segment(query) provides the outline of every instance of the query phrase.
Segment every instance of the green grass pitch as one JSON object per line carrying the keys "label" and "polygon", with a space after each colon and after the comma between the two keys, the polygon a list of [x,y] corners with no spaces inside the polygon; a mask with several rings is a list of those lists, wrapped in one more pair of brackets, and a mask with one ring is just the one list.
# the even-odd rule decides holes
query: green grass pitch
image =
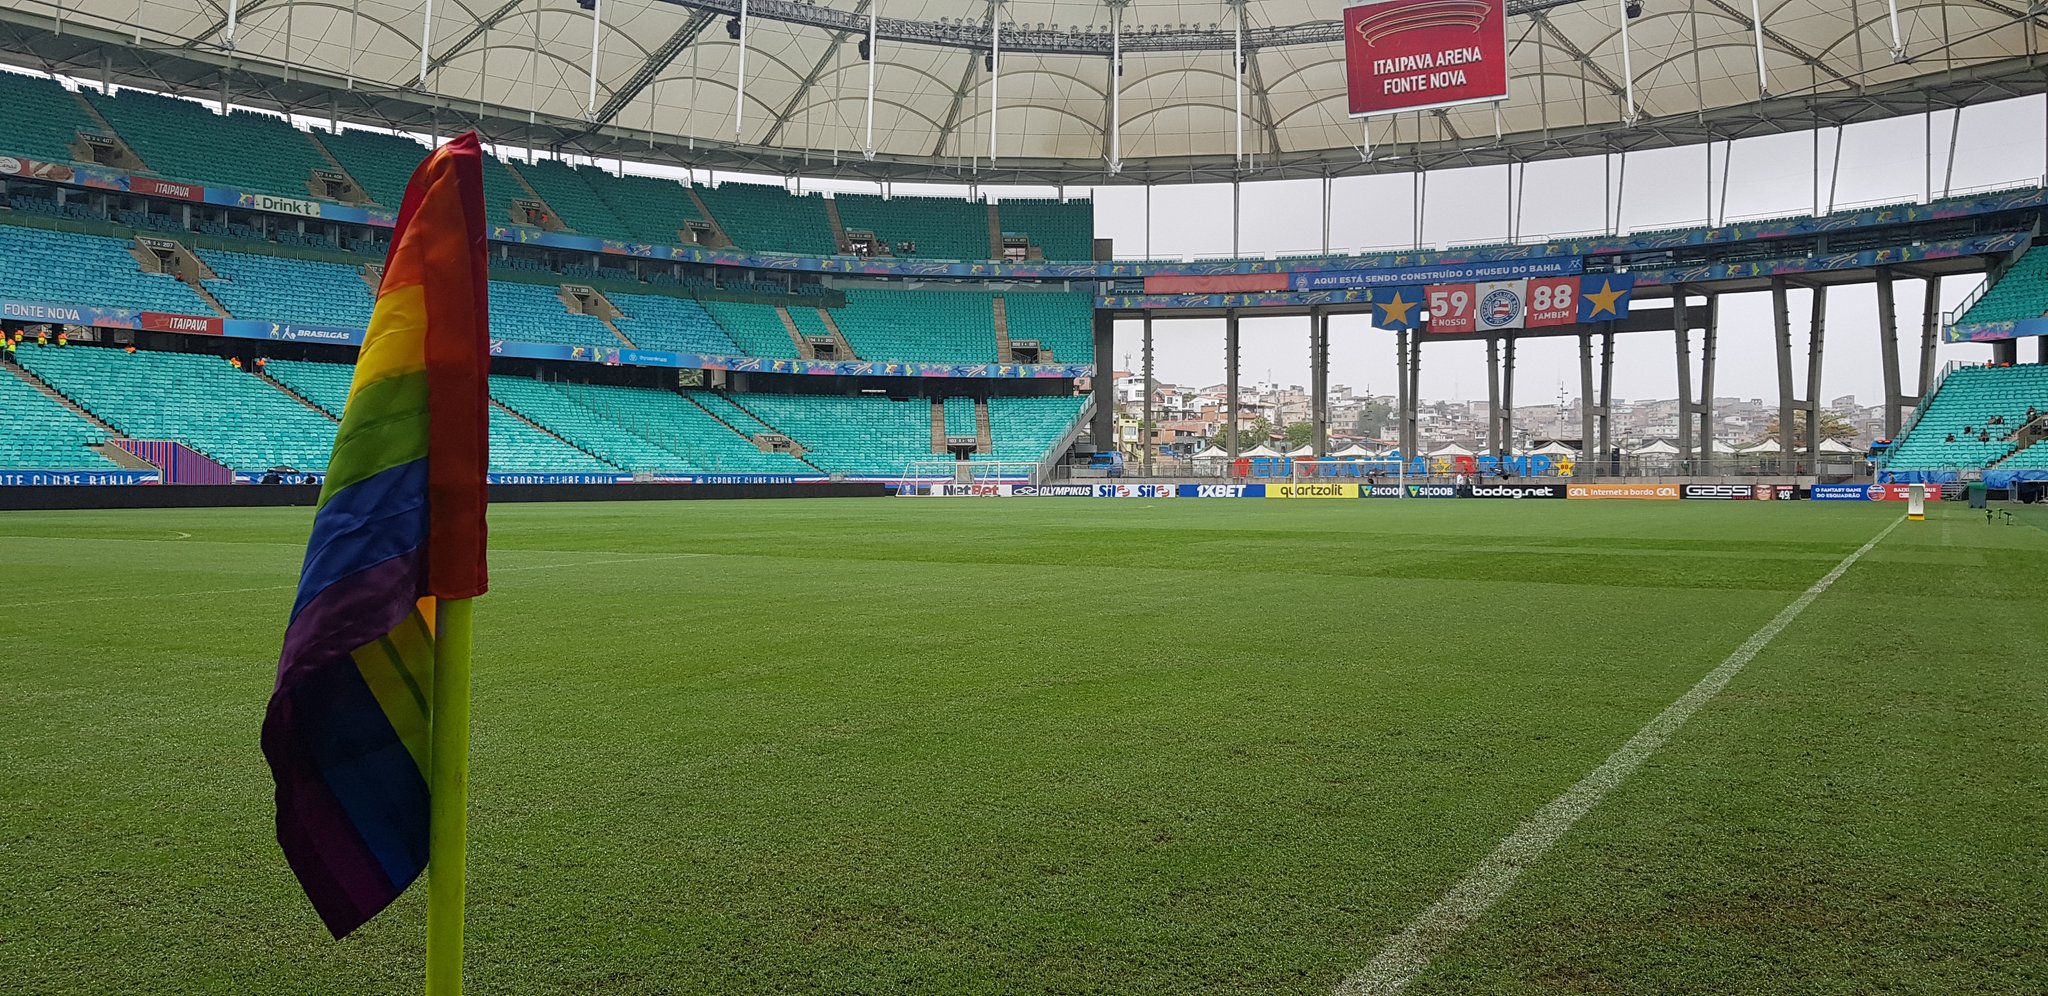
{"label": "green grass pitch", "polygon": [[[477,605],[468,981],[476,994],[1326,994],[1542,805],[1582,776],[1904,508],[1892,503],[905,500],[502,505],[493,509],[493,591]],[[1897,530],[1823,595],[1637,773],[1616,789],[1414,983],[1415,994],[2048,992],[2048,518],[2001,524],[1947,505]],[[417,888],[347,942],[328,941],[272,841],[270,782],[256,740],[310,514],[306,510],[0,513],[0,989],[11,993],[414,994],[422,977],[424,890]]]}

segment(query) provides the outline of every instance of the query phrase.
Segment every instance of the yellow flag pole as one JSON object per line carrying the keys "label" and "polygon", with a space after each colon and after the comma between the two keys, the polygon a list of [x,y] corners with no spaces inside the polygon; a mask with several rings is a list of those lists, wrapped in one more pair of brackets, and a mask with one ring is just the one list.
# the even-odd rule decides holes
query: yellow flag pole
{"label": "yellow flag pole", "polygon": [[462,984],[470,679],[472,632],[472,600],[438,600],[432,695],[430,798],[426,980],[426,996],[459,996]]}

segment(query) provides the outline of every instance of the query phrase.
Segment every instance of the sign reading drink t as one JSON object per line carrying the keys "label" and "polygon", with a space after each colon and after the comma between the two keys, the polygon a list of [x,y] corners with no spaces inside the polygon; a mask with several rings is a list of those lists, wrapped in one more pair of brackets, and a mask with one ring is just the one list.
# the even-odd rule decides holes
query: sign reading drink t
{"label": "sign reading drink t", "polygon": [[1350,115],[1358,117],[1505,99],[1507,92],[1507,62],[1505,0],[1361,0],[1345,7],[1344,20]]}

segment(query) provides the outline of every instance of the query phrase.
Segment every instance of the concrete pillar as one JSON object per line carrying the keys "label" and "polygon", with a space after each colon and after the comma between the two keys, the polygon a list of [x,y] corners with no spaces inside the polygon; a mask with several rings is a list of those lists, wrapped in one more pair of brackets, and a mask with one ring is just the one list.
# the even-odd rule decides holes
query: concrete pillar
{"label": "concrete pillar", "polygon": [[1608,461],[1613,450],[1612,428],[1613,424],[1612,399],[1614,334],[1611,330],[1602,337],[1599,361],[1598,388],[1600,403],[1598,428],[1599,444],[1599,456],[1608,473],[1615,469]]}
{"label": "concrete pillar", "polygon": [[1408,395],[1409,378],[1407,371],[1409,360],[1409,345],[1410,331],[1406,329],[1396,329],[1397,366],[1396,371],[1396,402],[1394,415],[1396,430],[1396,444],[1404,460],[1411,460],[1414,455],[1408,445],[1409,404]]}
{"label": "concrete pillar", "polygon": [[1904,399],[1896,320],[1893,275],[1889,267],[1878,267],[1876,271],[1876,292],[1884,399],[1884,438],[1893,440],[1898,436],[1903,422]]}
{"label": "concrete pillar", "polygon": [[1581,443],[1580,458],[1576,475],[1581,479],[1591,480],[1597,476],[1599,463],[1605,456],[1597,448],[1595,384],[1593,370],[1593,332],[1582,330],[1579,336],[1581,388]]}
{"label": "concrete pillar", "polygon": [[1689,312],[1686,299],[1687,291],[1683,284],[1674,287],[1674,318],[1678,396],[1677,426],[1678,436],[1675,444],[1679,451],[1679,464],[1681,468],[1690,468],[1694,455],[1693,429],[1698,408],[1694,399],[1690,343]]}
{"label": "concrete pillar", "polygon": [[1700,392],[1698,406],[1699,430],[1696,441],[1702,466],[1712,466],[1715,419],[1714,409],[1715,401],[1714,394],[1718,333],[1718,299],[1711,294],[1706,299],[1705,320],[1702,327],[1700,383]]}
{"label": "concrete pillar", "polygon": [[1240,356],[1239,317],[1236,310],[1227,312],[1225,333],[1226,369],[1226,422],[1229,427],[1227,435],[1227,457],[1234,462],[1239,455],[1239,378]]}
{"label": "concrete pillar", "polygon": [[1311,443],[1316,457],[1325,457],[1328,449],[1329,411],[1329,338],[1330,314],[1320,308],[1312,308],[1309,318],[1312,398],[1311,419],[1313,429]]}
{"label": "concrete pillar", "polygon": [[1814,473],[1818,463],[1819,443],[1823,437],[1819,430],[1822,401],[1823,346],[1825,337],[1827,302],[1828,295],[1825,287],[1816,286],[1813,290],[1810,324],[1806,395],[1801,406],[1806,415],[1804,467],[1808,473]]}
{"label": "concrete pillar", "polygon": [[1142,475],[1148,478],[1153,477],[1155,443],[1154,380],[1153,317],[1147,312],[1142,323],[1142,373],[1143,397],[1140,435]]}
{"label": "concrete pillar", "polygon": [[1924,404],[1932,392],[1936,370],[1936,347],[1940,316],[1939,277],[1928,277],[1925,282],[1926,297],[1924,302],[1920,342],[1920,367],[1915,405]]}
{"label": "concrete pillar", "polygon": [[1794,394],[1787,280],[1782,276],[1773,276],[1770,282],[1774,335],[1774,352],[1777,366],[1779,394],[1778,443],[1788,458],[1795,447],[1795,411],[1798,404]]}
{"label": "concrete pillar", "polygon": [[1501,434],[1499,339],[1490,337],[1486,340],[1487,358],[1488,408],[1487,427],[1487,447],[1498,459],[1507,457],[1507,445]]}
{"label": "concrete pillar", "polygon": [[1116,409],[1114,376],[1113,313],[1099,310],[1094,313],[1092,326],[1095,372],[1092,381],[1096,409],[1090,431],[1095,449],[1099,452],[1113,452],[1119,449],[1116,427]]}
{"label": "concrete pillar", "polygon": [[1500,430],[1504,451],[1511,450],[1514,444],[1514,386],[1516,339],[1510,336],[1503,339]]}

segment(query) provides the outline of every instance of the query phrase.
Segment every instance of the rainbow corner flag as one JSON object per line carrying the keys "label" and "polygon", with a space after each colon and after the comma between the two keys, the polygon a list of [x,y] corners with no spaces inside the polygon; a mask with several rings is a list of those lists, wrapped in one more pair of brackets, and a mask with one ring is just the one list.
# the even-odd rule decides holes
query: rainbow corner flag
{"label": "rainbow corner flag", "polygon": [[287,859],[325,925],[339,939],[388,906],[426,867],[429,849],[429,747],[437,599],[466,599],[485,592],[488,338],[481,149],[473,132],[436,149],[415,171],[406,190],[382,280],[330,459],[260,739],[276,783],[276,832]]}

